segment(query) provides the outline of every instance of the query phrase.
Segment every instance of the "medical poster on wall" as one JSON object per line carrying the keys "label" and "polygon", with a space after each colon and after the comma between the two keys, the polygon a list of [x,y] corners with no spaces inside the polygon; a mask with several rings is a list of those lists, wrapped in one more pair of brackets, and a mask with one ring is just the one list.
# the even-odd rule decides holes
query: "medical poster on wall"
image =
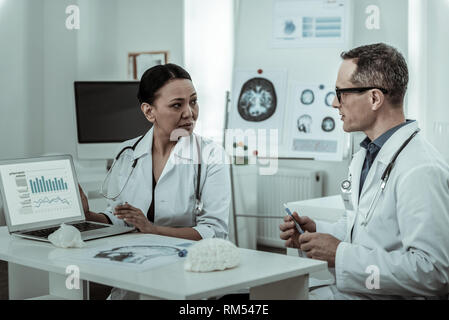
{"label": "medical poster on wall", "polygon": [[345,141],[345,137],[338,110],[332,107],[332,103],[335,97],[335,92],[333,86],[321,84],[306,84],[295,82],[291,85],[289,104],[286,111],[288,115],[286,119],[287,140],[285,145],[286,151],[291,157],[298,158],[308,158],[317,160],[332,161],[342,161]]}
{"label": "medical poster on wall", "polygon": [[[279,137],[281,137],[283,124],[287,93],[287,70],[265,70],[261,68],[252,70],[236,70],[234,75],[233,90],[230,113],[229,118],[228,129],[240,129],[244,131],[248,129],[254,129],[256,135],[264,129],[267,134],[272,129],[279,130]],[[248,150],[251,153],[255,150]]]}
{"label": "medical poster on wall", "polygon": [[347,0],[278,0],[274,1],[273,16],[273,24],[272,47],[277,48],[312,47],[335,46],[344,45],[348,38],[347,34],[348,28],[346,18],[349,4]]}

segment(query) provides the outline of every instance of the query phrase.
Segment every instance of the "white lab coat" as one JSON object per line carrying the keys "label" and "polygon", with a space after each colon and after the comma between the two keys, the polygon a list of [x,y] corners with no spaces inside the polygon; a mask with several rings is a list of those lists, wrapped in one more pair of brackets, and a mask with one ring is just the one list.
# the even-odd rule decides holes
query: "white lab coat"
{"label": "white lab coat", "polygon": [[[209,140],[193,134],[189,137],[182,137],[175,146],[157,183],[155,190],[155,224],[160,226],[179,227],[192,227],[204,238],[228,238],[228,225],[231,193],[229,168],[227,164],[225,152],[223,148]],[[108,187],[108,193],[118,192],[125,183],[129,175],[130,169],[135,159],[139,159],[127,185],[118,199],[114,201],[108,201],[108,207],[104,212],[114,224],[125,225],[124,221],[117,218],[113,215],[114,208],[120,203],[126,202],[139,209],[146,215],[151,204],[153,183],[152,158],[153,129],[151,129],[137,145],[134,152],[128,150],[123,156],[126,161],[118,162],[113,170],[120,173],[112,175]],[[197,175],[199,152],[195,138],[198,142],[201,150],[201,176],[200,189],[203,208],[200,214],[194,214],[196,198]],[[125,290],[113,288],[109,299],[138,299],[138,294]],[[125,142],[118,148],[117,153],[127,146],[133,146],[139,137]]]}
{"label": "white lab coat", "polygon": [[[393,156],[400,147],[419,126],[415,121],[399,129],[384,145],[377,156],[366,178],[359,201],[359,187],[361,172],[366,153],[366,149],[361,149],[354,157],[348,172],[352,177],[352,199],[354,211],[348,212],[336,223],[317,222],[317,232],[331,234],[342,241],[337,249],[335,271],[336,285],[328,288],[327,292],[332,291],[334,299],[408,299],[447,295],[449,291],[449,167],[442,157],[423,137],[421,133],[416,136],[402,152],[397,159],[385,189],[367,220],[367,226],[362,225],[364,216],[380,187],[382,174]],[[377,267],[379,272],[379,289],[369,289],[366,283],[374,285],[373,276],[376,271],[371,266]],[[351,230],[354,226],[353,234],[351,240]]]}
{"label": "white lab coat", "polygon": [[[227,238],[231,194],[229,168],[226,164],[224,149],[210,140],[205,139],[194,134],[189,137],[182,137],[175,146],[157,183],[155,190],[155,212],[154,223],[159,226],[180,227],[193,227],[203,238]],[[117,218],[113,215],[114,208],[120,203],[126,202],[139,209],[146,215],[152,201],[152,185],[153,181],[152,170],[152,157],[153,129],[150,129],[133,151],[129,150],[123,155],[125,161],[117,163],[107,189],[112,190],[112,194],[124,185],[134,160],[139,159],[128,183],[119,198],[115,201],[108,201],[108,207],[104,212],[111,220],[113,224],[124,225],[124,221]],[[197,138],[201,149],[201,178],[200,187],[203,209],[199,215],[194,214],[196,197],[198,150],[195,140]],[[137,138],[124,142],[120,147],[118,152],[127,146],[132,146],[139,139]]]}

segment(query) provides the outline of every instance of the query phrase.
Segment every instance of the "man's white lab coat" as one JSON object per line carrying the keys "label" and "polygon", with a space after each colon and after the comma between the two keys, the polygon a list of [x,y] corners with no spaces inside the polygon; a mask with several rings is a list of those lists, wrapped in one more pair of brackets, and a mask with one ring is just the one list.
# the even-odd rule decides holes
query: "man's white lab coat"
{"label": "man's white lab coat", "polygon": [[[393,156],[401,146],[419,127],[415,121],[399,129],[384,145],[377,156],[368,174],[359,198],[359,187],[361,172],[366,153],[365,149],[360,150],[354,157],[348,172],[352,178],[352,200],[355,211],[349,211],[335,224],[317,221],[317,232],[331,234],[342,241],[337,249],[335,266],[336,286],[329,287],[335,299],[410,299],[418,297],[443,296],[449,294],[449,167],[442,157],[423,137],[420,132],[401,153],[396,161],[384,191],[380,191],[381,177]],[[372,209],[367,217],[370,205]]]}

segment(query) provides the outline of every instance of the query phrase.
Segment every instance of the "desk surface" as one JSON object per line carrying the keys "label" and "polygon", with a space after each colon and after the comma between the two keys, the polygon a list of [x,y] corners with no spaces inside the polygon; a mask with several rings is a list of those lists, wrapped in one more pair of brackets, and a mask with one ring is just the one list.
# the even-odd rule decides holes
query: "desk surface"
{"label": "desk surface", "polygon": [[57,258],[63,255],[67,258],[73,252],[74,257],[82,250],[90,250],[96,246],[114,244],[141,236],[152,237],[159,241],[165,237],[153,235],[129,234],[86,242],[87,246],[82,249],[59,249],[48,243],[24,239],[9,235],[6,227],[0,227],[0,259],[17,264],[58,274],[64,275],[67,265],[77,265],[80,269],[80,275],[81,279],[120,288],[166,299],[198,299],[225,294],[238,290],[262,285],[327,269],[326,262],[252,250],[240,249],[241,261],[239,266],[233,269],[218,272],[202,273],[193,273],[185,271],[183,267],[184,259],[174,264],[145,271],[137,272],[119,266],[111,265],[105,269],[103,265],[93,264],[75,259],[71,260],[61,260]]}

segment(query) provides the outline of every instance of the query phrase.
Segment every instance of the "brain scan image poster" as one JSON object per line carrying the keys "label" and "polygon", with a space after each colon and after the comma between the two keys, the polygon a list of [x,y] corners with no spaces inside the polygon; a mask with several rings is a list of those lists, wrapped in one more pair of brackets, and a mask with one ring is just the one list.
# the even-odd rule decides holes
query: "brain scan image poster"
{"label": "brain scan image poster", "polygon": [[[237,143],[242,143],[248,146],[248,154],[255,154],[256,150],[260,157],[274,152],[277,155],[280,150],[284,131],[284,119],[287,96],[287,70],[266,70],[262,68],[256,68],[252,70],[236,69],[234,73],[233,90],[228,121],[228,129],[239,129],[249,136],[242,141],[237,141]],[[272,137],[273,130],[277,130],[277,138],[273,140]],[[261,150],[261,145],[264,145],[266,151]],[[264,141],[257,141],[263,137],[267,139]],[[251,137],[250,130],[254,133],[255,137]]]}
{"label": "brain scan image poster", "polygon": [[264,129],[268,130],[273,129],[278,129],[281,136],[285,111],[287,92],[287,70],[273,70],[255,69],[253,70],[236,70],[234,76],[233,90],[228,128],[245,130],[250,129]]}
{"label": "brain scan image poster", "polygon": [[287,141],[285,146],[288,156],[302,158],[312,158],[316,160],[341,161],[343,158],[343,153],[345,138],[343,129],[338,110],[332,107],[332,103],[335,97],[334,87],[332,85],[316,84],[309,85],[300,83],[293,83],[291,87],[289,104],[286,111],[287,112],[286,119]]}
{"label": "brain scan image poster", "polygon": [[239,99],[237,101],[237,109],[241,118],[249,122],[262,122],[271,118],[275,114],[277,107],[277,97],[276,90],[272,82],[266,78],[256,77],[257,78],[252,78],[245,82],[240,91]]}

